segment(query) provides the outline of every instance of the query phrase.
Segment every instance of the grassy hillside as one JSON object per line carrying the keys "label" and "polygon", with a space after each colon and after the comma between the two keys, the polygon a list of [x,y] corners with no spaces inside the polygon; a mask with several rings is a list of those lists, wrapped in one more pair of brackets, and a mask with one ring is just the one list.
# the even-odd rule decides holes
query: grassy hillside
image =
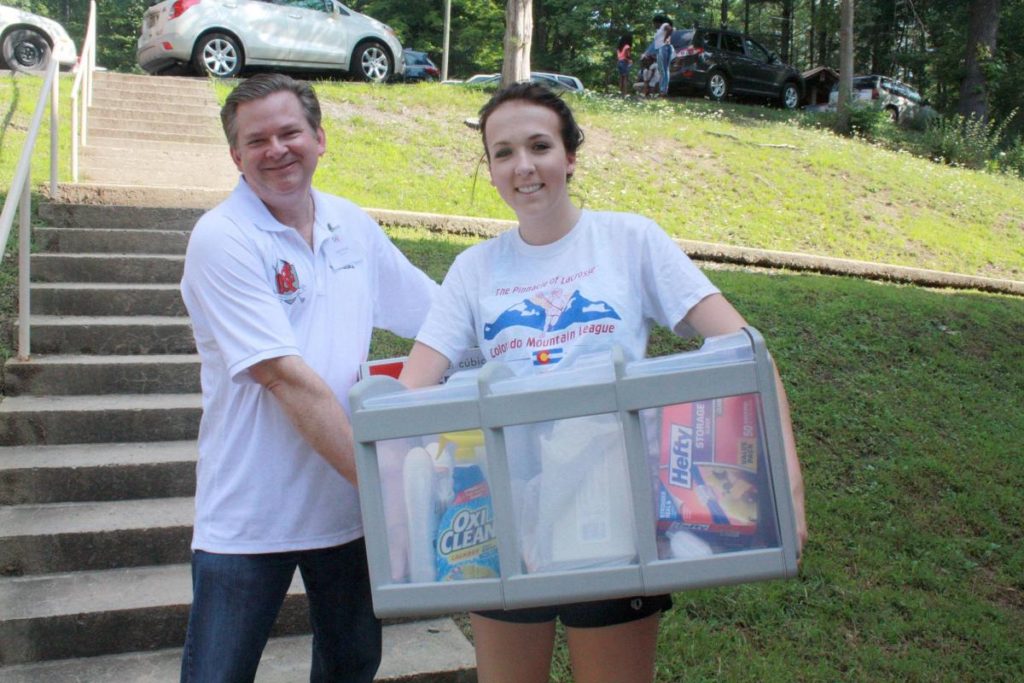
{"label": "grassy hillside", "polygon": [[[904,152],[890,151],[815,128],[813,116],[794,116],[760,106],[716,105],[701,99],[641,102],[594,96],[571,98],[587,137],[579,158],[573,190],[581,204],[593,209],[635,211],[652,216],[674,236],[737,245],[794,251],[1024,280],[1024,180],[943,166]],[[336,189],[365,206],[504,218],[512,217],[489,184],[478,133],[461,123],[476,114],[487,94],[461,87],[431,84],[387,88],[331,83],[317,86],[325,105],[329,148],[316,180],[320,186]]]}
{"label": "grassy hillside", "polygon": [[[942,166],[909,154],[834,135],[816,126],[816,118],[755,105],[717,105],[696,97],[647,102],[597,96],[569,96],[587,136],[573,184],[576,199],[588,208],[642,212],[654,218],[673,235],[690,239],[842,257],[1003,278],[1024,279],[1024,179]],[[376,86],[343,82],[318,82],[330,147],[315,178],[319,187],[342,194],[365,206],[486,217],[513,218],[489,183],[477,132],[464,125],[487,99],[487,93],[469,88],[436,84]],[[0,81],[0,192],[9,185],[38,90],[39,79],[6,75]],[[32,178],[39,184],[48,178],[48,141],[44,141],[35,155]],[[67,111],[63,113],[61,178],[69,177]],[[69,79],[63,79],[66,108]],[[222,97],[228,88],[217,84]]]}

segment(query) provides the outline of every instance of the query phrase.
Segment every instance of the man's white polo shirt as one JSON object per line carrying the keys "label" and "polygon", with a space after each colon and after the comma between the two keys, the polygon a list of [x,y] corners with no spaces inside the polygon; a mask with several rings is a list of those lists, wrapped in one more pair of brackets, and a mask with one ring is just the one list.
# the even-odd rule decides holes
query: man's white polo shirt
{"label": "man's white polo shirt", "polygon": [[348,411],[347,394],[366,355],[373,326],[407,337],[414,336],[427,312],[438,286],[405,258],[367,214],[346,200],[314,191],[315,218],[313,251],[296,230],[278,223],[242,178],[229,198],[201,218],[190,235],[181,290],[191,319],[202,366],[203,414],[200,428],[195,522],[192,548],[221,553],[260,553],[328,547],[360,538],[362,530],[356,490],[306,444],[282,411],[276,399],[252,379],[247,369],[262,360],[297,354],[325,380]]}

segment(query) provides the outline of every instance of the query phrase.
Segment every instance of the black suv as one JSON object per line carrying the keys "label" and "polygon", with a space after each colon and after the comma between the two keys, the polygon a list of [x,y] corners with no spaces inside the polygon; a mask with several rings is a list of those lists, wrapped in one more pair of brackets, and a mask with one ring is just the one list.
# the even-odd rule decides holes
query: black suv
{"label": "black suv", "polygon": [[774,54],[747,35],[724,29],[698,29],[676,30],[683,33],[682,47],[678,47],[670,68],[670,90],[686,90],[704,92],[713,100],[721,101],[731,94],[738,94],[771,98],[787,109],[794,109],[799,105],[803,92],[803,79],[796,69],[784,63]]}

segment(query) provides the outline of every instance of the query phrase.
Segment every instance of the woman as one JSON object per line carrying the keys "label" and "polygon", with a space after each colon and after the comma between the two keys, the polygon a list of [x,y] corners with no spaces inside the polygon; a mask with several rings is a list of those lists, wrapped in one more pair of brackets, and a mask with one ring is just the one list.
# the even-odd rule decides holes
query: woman
{"label": "woman", "polygon": [[[583,211],[572,203],[567,190],[583,135],[566,103],[542,86],[524,82],[497,92],[480,112],[480,125],[492,184],[518,217],[518,228],[470,248],[456,257],[399,379],[410,388],[436,384],[448,366],[465,348],[479,345],[488,359],[500,360],[520,375],[565,366],[584,354],[606,351],[617,343],[634,359],[644,355],[650,321],[660,322],[681,334],[715,335],[738,331],[746,322],[665,233],[654,222],[633,214]],[[492,611],[471,615],[480,682],[547,682],[557,617],[564,623],[575,680],[586,683],[652,681],[660,613],[671,607],[671,596],[661,595],[507,611]],[[790,430],[786,430],[787,454],[801,534],[803,530],[802,484]],[[547,355],[538,363],[537,341],[558,339],[560,353]],[[782,392],[784,423],[790,420]],[[591,333],[600,318],[602,334]]]}
{"label": "woman", "polygon": [[664,15],[656,15],[651,22],[657,27],[654,42],[659,74],[659,92],[662,97],[668,97],[670,75],[670,67],[673,54],[671,39],[674,29],[672,21]]}

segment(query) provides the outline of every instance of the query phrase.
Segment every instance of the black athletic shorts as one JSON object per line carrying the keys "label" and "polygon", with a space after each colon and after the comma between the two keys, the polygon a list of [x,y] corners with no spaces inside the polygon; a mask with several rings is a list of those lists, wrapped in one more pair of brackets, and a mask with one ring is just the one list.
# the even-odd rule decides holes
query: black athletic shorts
{"label": "black athletic shorts", "polygon": [[646,596],[595,601],[509,610],[498,610],[480,611],[475,613],[485,617],[505,622],[530,624],[551,622],[559,618],[566,627],[577,628],[592,628],[618,625],[645,618],[653,614],[669,610],[672,606],[671,595]]}

